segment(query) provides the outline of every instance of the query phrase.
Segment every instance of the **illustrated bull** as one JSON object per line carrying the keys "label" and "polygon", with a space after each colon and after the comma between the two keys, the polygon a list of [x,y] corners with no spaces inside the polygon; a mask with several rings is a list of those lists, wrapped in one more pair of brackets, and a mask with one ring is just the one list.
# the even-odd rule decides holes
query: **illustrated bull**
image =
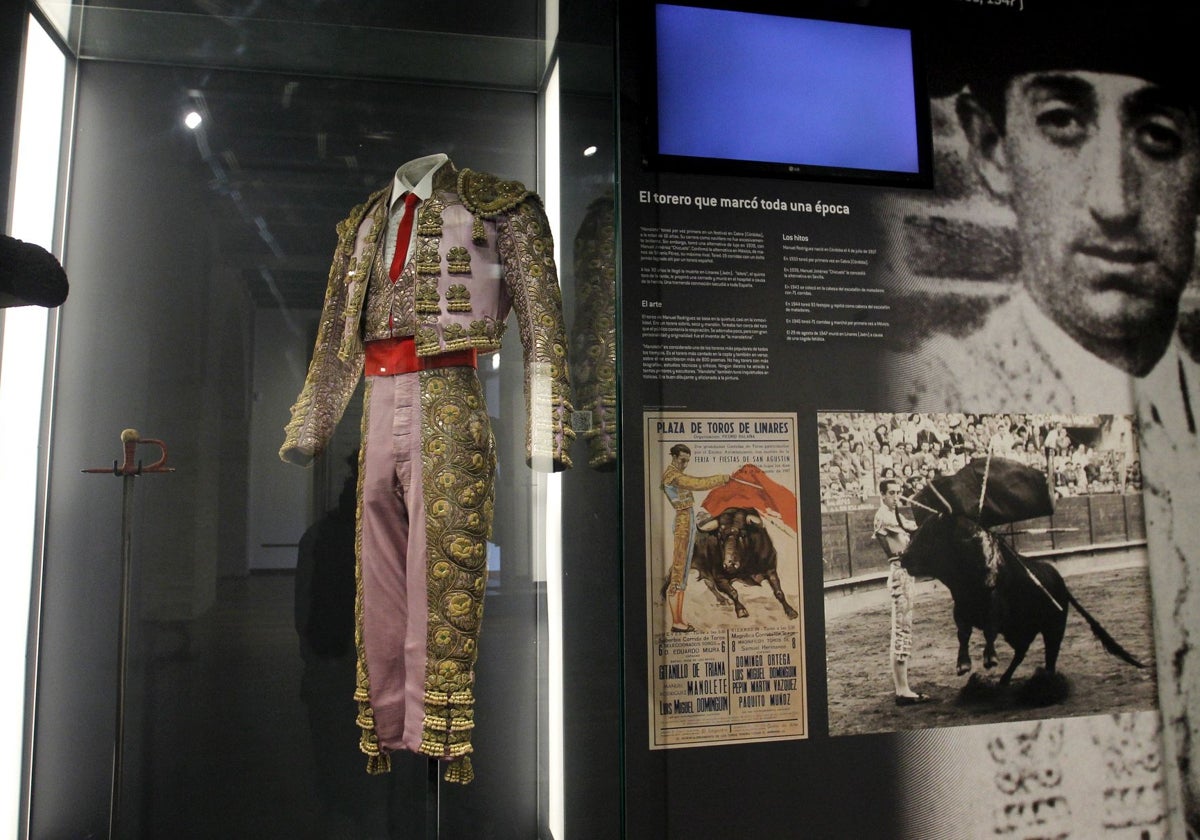
{"label": "illustrated bull", "polygon": [[972,666],[968,645],[974,627],[982,630],[985,638],[984,667],[996,667],[995,638],[999,634],[1013,647],[1014,655],[999,683],[1008,684],[1036,637],[1041,634],[1045,649],[1045,672],[1053,676],[1065,631],[1068,605],[1076,607],[1107,652],[1138,668],[1146,666],[1126,651],[1072,595],[1058,570],[1048,562],[1020,555],[1011,545],[964,515],[936,514],[924,519],[901,556],[901,565],[913,575],[934,577],[948,587],[954,602],[953,614],[959,643],[957,666],[959,675],[969,672]]}
{"label": "illustrated bull", "polygon": [[782,590],[777,572],[777,553],[761,517],[754,508],[729,507],[725,509],[720,515],[698,525],[691,561],[692,566],[720,603],[725,606],[732,600],[738,619],[749,616],[732,583],[738,581],[757,586],[766,579],[789,619],[797,619],[798,613],[788,602]]}

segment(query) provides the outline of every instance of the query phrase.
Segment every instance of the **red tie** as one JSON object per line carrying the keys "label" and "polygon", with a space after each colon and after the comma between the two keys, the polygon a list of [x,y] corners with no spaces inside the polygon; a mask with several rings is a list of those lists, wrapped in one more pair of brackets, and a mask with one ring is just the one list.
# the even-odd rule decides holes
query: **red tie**
{"label": "red tie", "polygon": [[410,192],[405,195],[404,200],[405,204],[403,216],[398,228],[395,253],[389,271],[389,278],[394,282],[398,279],[405,264],[411,235],[415,207],[420,200],[414,193]]}

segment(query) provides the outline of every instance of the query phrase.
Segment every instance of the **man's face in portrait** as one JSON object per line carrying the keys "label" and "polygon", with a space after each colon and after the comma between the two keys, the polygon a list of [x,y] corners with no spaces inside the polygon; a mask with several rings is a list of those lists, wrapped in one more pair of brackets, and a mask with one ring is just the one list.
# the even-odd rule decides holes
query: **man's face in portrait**
{"label": "man's face in portrait", "polygon": [[1021,246],[1021,279],[1037,306],[1086,349],[1136,376],[1147,373],[1165,350],[1175,324],[1179,299],[1192,267],[1200,171],[1200,145],[1195,108],[1159,86],[1132,76],[1086,71],[1047,71],[1014,75],[1005,89],[1005,132],[994,143],[981,170],[993,191],[1006,196],[1016,216]]}
{"label": "man's face in portrait", "polygon": [[681,472],[685,471],[691,459],[691,453],[687,451],[679,451],[673,458],[673,465]]}

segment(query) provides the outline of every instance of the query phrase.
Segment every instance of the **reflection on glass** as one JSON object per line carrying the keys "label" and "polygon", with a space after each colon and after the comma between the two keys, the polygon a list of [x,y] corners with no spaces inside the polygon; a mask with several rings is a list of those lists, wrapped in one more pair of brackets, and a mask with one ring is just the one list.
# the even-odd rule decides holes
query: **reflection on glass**
{"label": "reflection on glass", "polygon": [[582,435],[588,444],[588,464],[595,469],[611,469],[615,468],[618,449],[616,395],[615,242],[613,196],[609,193],[596,198],[590,205],[575,239],[575,275],[577,287],[577,314],[572,331],[572,360],[576,410],[583,415],[586,428]]}

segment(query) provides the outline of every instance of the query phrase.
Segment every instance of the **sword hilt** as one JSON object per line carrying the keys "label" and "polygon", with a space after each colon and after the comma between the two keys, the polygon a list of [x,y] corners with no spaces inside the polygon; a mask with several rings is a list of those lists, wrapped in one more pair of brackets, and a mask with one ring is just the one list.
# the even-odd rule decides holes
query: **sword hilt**
{"label": "sword hilt", "polygon": [[[111,473],[118,476],[132,476],[150,473],[158,473],[173,472],[175,468],[166,466],[167,456],[167,449],[162,439],[142,438],[136,429],[124,429],[120,435],[123,446],[123,462],[114,461],[113,468],[89,468],[81,471],[85,473]],[[139,444],[156,445],[159,449],[160,458],[147,466],[143,466],[136,458],[136,449]]]}

